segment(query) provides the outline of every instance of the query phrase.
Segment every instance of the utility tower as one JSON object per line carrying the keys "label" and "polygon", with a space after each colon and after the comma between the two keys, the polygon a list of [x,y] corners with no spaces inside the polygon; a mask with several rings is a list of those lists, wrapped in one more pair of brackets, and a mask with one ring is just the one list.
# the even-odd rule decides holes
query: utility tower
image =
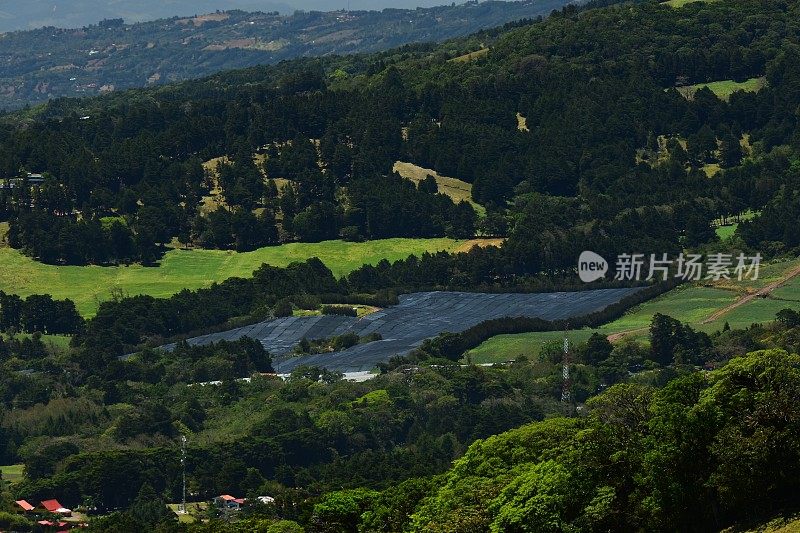
{"label": "utility tower", "polygon": [[181,455],[182,477],[182,502],[179,511],[180,514],[186,514],[186,449],[186,445],[187,439],[185,435],[181,435]]}
{"label": "utility tower", "polygon": [[563,346],[562,373],[562,387],[561,402],[567,404],[571,403],[572,398],[571,393],[572,384],[570,374],[570,347],[568,338],[565,335]]}

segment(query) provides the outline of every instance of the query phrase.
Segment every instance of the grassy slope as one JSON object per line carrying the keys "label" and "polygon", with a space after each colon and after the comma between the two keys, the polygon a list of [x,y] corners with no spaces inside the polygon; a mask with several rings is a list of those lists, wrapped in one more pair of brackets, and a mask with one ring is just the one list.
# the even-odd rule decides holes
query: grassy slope
{"label": "grassy slope", "polygon": [[714,0],[669,0],[663,3],[675,8],[682,7],[685,5],[695,2],[699,2],[704,1],[708,2],[711,1],[716,1]]}
{"label": "grassy slope", "polygon": [[[800,260],[765,265],[762,269],[759,280],[746,282],[730,282],[714,287],[686,285],[636,307],[619,319],[594,330],[570,331],[567,336],[574,342],[584,341],[595,331],[607,335],[622,332],[632,332],[629,336],[642,339],[647,337],[650,320],[655,313],[662,313],[676,318],[706,332],[712,332],[721,329],[726,321],[734,328],[742,328],[754,323],[774,320],[775,312],[788,307],[800,310],[800,277],[795,278],[782,287],[774,291],[771,298],[754,300],[733,310],[718,320],[707,324],[700,323],[715,311],[732,303],[741,295],[763,287],[779,278],[794,266],[800,264]],[[518,355],[537,356],[543,344],[549,341],[563,338],[563,332],[545,332],[511,335],[499,335],[488,340],[466,354],[473,363],[483,363],[514,360]]]}
{"label": "grassy slope", "polygon": [[23,475],[24,465],[20,464],[12,465],[0,466],[0,472],[2,472],[2,477],[3,481],[11,483],[11,484],[19,482],[22,478]]}
{"label": "grassy slope", "polygon": [[453,62],[469,62],[480,58],[486,55],[489,51],[489,48],[483,47],[481,49],[453,58],[448,61]]}
{"label": "grassy slope", "polygon": [[726,226],[720,226],[715,229],[716,233],[720,240],[723,241],[728,240],[733,237],[735,232],[738,227],[738,223],[736,223]]}
{"label": "grassy slope", "polygon": [[427,177],[427,175],[431,175],[435,178],[440,192],[448,196],[455,202],[465,201],[471,204],[479,216],[484,216],[486,211],[484,207],[473,201],[471,196],[472,186],[471,184],[458,179],[439,175],[436,171],[418,166],[411,163],[397,161],[392,169],[403,177],[411,180],[415,183],[418,183]]}
{"label": "grassy slope", "polygon": [[731,80],[723,80],[686,86],[677,89],[685,97],[691,99],[696,91],[704,87],[708,88],[718,97],[726,102],[735,91],[756,92],[763,88],[766,82],[766,78],[760,77],[749,79],[743,82],[738,82]]}
{"label": "grassy slope", "polygon": [[74,300],[80,312],[87,317],[93,315],[100,301],[110,298],[111,289],[118,288],[128,294],[147,294],[159,297],[169,296],[185,288],[196,289],[233,277],[248,277],[263,263],[280,266],[318,256],[337,276],[341,276],[367,263],[374,264],[385,258],[391,261],[427,251],[456,250],[466,242],[447,238],[427,239],[409,239],[397,238],[359,243],[332,241],[317,243],[294,243],[260,249],[245,253],[214,250],[172,250],[167,253],[158,267],[144,267],[140,265],[113,267],[87,266],[61,266],[45,265],[23,255],[19,251],[6,247],[0,248],[0,290],[25,296],[38,293],[48,293],[57,298],[69,298]]}

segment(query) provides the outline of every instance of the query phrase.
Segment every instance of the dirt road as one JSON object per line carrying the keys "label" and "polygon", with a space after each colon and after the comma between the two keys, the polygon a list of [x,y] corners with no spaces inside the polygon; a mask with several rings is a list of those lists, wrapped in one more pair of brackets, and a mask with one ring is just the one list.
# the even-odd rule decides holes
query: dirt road
{"label": "dirt road", "polygon": [[783,285],[787,282],[800,274],[800,265],[791,270],[779,280],[772,283],[755,292],[747,294],[743,296],[731,304],[715,312],[703,321],[702,324],[705,324],[716,321],[733,310],[759,297],[765,297],[775,290]]}

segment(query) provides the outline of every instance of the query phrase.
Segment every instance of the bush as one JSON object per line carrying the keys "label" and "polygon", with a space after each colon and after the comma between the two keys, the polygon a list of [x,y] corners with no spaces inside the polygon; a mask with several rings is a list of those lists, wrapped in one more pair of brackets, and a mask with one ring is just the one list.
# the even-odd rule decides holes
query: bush
{"label": "bush", "polygon": [[318,310],[321,304],[320,298],[314,295],[306,294],[302,294],[291,297],[292,302],[297,308],[305,310]]}
{"label": "bush", "polygon": [[26,531],[32,529],[33,523],[23,517],[22,516],[7,512],[0,512],[0,528],[11,530],[22,530]]}
{"label": "bush", "polygon": [[292,304],[290,300],[286,298],[277,301],[273,309],[273,314],[276,318],[279,317],[287,317],[292,315],[293,311]]}
{"label": "bush", "polygon": [[353,307],[342,305],[324,305],[322,308],[322,314],[327,315],[341,315],[346,316],[357,317],[357,310]]}

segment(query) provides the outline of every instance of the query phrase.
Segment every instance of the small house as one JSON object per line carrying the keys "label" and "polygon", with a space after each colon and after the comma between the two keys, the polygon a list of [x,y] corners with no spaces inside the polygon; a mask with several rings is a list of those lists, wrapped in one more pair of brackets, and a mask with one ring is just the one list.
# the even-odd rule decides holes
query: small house
{"label": "small house", "polygon": [[25,500],[18,500],[14,503],[24,512],[29,512],[34,510],[36,506],[34,506]]}
{"label": "small house", "polygon": [[214,498],[214,503],[215,507],[223,509],[234,510],[239,510],[244,503],[245,503],[245,499],[241,498],[236,498],[233,496],[225,494],[226,495],[221,495]]}
{"label": "small house", "polygon": [[71,516],[72,512],[71,510],[66,508],[62,505],[55,498],[50,500],[45,500],[40,503],[40,507],[45,511],[49,513],[56,514],[64,516]]}

